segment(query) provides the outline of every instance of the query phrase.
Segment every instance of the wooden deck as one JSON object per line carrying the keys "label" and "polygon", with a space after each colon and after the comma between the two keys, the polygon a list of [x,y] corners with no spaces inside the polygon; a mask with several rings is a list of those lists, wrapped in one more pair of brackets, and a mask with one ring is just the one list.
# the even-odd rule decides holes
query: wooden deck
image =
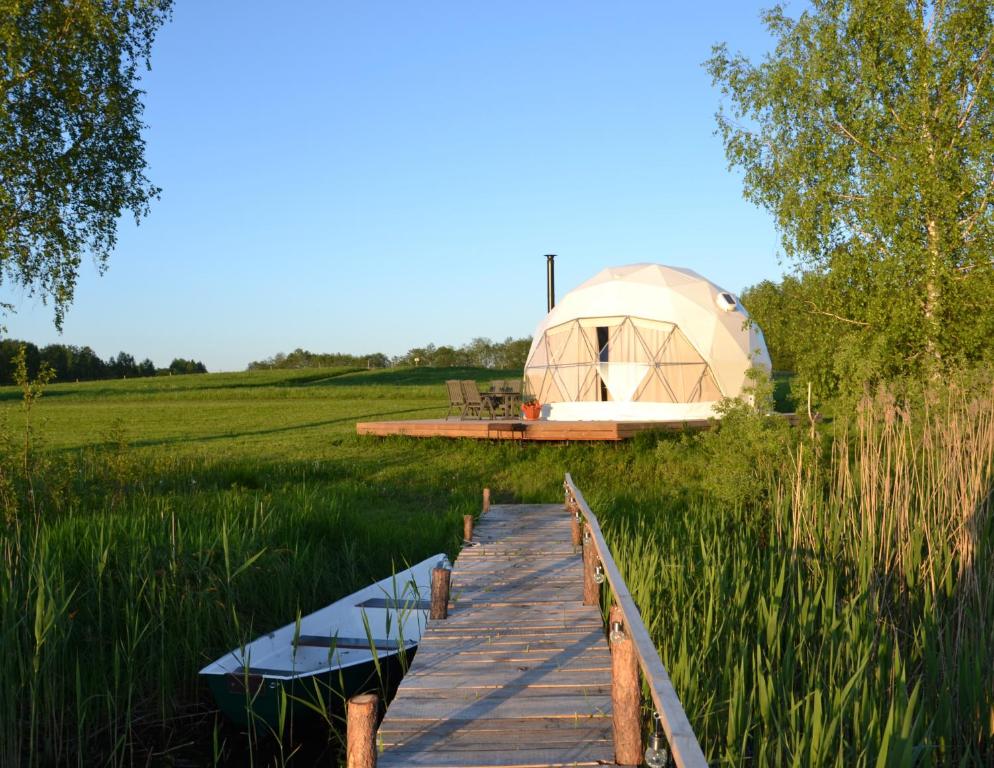
{"label": "wooden deck", "polygon": [[570,518],[562,505],[495,505],[477,522],[473,544],[464,548],[453,567],[449,618],[430,622],[413,662],[379,729],[379,768],[398,766],[470,767],[479,766],[580,766],[613,764],[611,681],[611,657],[598,606],[583,606],[583,557],[570,544]]}
{"label": "wooden deck", "polygon": [[467,420],[423,419],[423,420],[365,422],[356,424],[357,434],[381,436],[402,435],[414,437],[438,437],[504,440],[541,441],[621,441],[629,439],[639,432],[650,430],[681,431],[685,429],[700,430],[709,428],[710,423],[707,419],[676,423],[658,422],[575,421]]}

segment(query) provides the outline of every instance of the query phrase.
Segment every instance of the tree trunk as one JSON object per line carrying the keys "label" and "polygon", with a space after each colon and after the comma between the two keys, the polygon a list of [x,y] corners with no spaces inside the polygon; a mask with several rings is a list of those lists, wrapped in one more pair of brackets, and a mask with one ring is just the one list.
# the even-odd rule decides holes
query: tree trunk
{"label": "tree trunk", "polygon": [[937,221],[930,217],[926,221],[928,236],[928,262],[925,291],[924,315],[925,319],[925,349],[928,360],[926,367],[933,379],[941,374],[943,361],[942,352],[939,345],[941,292],[938,282],[939,278],[940,251]]}

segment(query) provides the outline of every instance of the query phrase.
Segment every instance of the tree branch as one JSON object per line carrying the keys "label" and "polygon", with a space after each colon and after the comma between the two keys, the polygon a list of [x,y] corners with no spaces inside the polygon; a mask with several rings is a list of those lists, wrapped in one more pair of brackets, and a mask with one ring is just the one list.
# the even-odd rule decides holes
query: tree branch
{"label": "tree branch", "polygon": [[806,302],[810,307],[810,311],[815,314],[826,316],[837,320],[846,323],[862,327],[869,327],[870,324],[866,322],[843,317],[834,313],[818,309],[812,300],[807,300]]}
{"label": "tree branch", "polygon": [[840,133],[847,138],[853,143],[865,151],[871,154],[883,162],[889,162],[896,161],[897,157],[885,157],[867,143],[861,140],[854,135],[838,118],[833,116],[833,121],[825,121],[836,133]]}
{"label": "tree branch", "polygon": [[983,214],[989,205],[989,200],[991,189],[994,184],[994,178],[988,184],[977,210],[973,214],[957,223],[966,225],[962,235],[963,240],[967,240],[972,230]]}
{"label": "tree branch", "polygon": [[[965,106],[961,115],[957,123],[957,130],[962,130],[972,113],[977,97],[980,92],[983,82],[988,72],[988,63],[989,45],[984,48],[974,68],[974,76],[977,82],[973,83],[969,79],[964,85],[964,99],[971,83],[973,86],[973,92]],[[950,148],[953,146],[957,137],[954,135],[950,142]]]}

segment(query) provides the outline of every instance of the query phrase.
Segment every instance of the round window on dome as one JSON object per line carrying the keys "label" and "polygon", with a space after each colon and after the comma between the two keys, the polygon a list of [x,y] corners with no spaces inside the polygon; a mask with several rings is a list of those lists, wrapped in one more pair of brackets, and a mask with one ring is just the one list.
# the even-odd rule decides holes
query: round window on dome
{"label": "round window on dome", "polygon": [[719,308],[726,312],[734,311],[737,307],[737,302],[734,296],[728,292],[720,292],[716,297],[715,301]]}

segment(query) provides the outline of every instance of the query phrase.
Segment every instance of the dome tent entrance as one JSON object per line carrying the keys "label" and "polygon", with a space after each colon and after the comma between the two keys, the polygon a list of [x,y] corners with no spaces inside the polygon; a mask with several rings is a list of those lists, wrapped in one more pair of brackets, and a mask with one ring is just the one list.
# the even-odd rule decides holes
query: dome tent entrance
{"label": "dome tent entrance", "polygon": [[543,417],[554,420],[642,420],[675,421],[713,417],[713,406],[724,396],[741,395],[748,369],[754,364],[770,369],[769,357],[760,330],[747,322],[748,316],[732,295],[692,271],[647,263],[607,269],[565,296],[537,327],[524,372],[529,393],[543,404]]}

